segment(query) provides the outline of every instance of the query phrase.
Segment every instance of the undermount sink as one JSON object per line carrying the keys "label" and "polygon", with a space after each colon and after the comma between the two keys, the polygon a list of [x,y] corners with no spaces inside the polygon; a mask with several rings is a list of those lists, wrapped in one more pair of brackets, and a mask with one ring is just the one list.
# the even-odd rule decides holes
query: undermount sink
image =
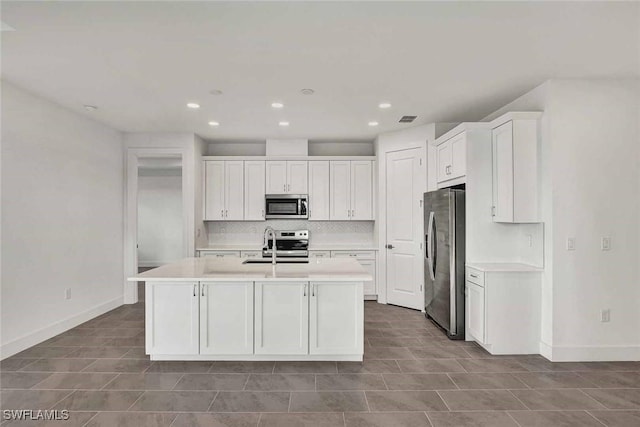
{"label": "undermount sink", "polygon": [[[290,259],[282,260],[276,260],[276,264],[305,264],[309,263],[309,259]],[[248,259],[243,262],[243,264],[271,264],[273,260],[269,259]]]}

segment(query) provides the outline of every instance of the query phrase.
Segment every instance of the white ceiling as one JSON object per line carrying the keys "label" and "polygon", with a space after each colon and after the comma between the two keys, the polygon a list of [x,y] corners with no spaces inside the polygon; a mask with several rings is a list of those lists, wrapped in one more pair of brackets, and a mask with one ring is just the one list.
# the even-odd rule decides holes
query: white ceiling
{"label": "white ceiling", "polygon": [[[2,33],[2,76],[9,81],[123,131],[188,131],[210,139],[263,139],[273,137],[301,137],[313,139],[372,139],[377,133],[412,126],[396,122],[404,114],[419,116],[414,124],[476,120],[549,78],[570,77],[639,76],[639,3],[523,2],[476,3],[322,2],[273,3],[165,2],[1,2],[2,21],[17,30]],[[203,107],[195,112],[184,106],[189,101],[199,102]],[[274,101],[282,101],[286,108],[274,111],[269,105]],[[376,107],[383,100],[394,105],[384,112]],[[312,97],[300,94],[301,88],[313,88],[316,92]],[[83,103],[100,107],[91,113],[84,110]],[[287,129],[277,126],[280,119],[292,123]],[[217,129],[207,125],[209,119],[222,123]],[[376,129],[366,125],[371,119],[381,123]],[[213,89],[223,90],[222,96],[208,94]]]}

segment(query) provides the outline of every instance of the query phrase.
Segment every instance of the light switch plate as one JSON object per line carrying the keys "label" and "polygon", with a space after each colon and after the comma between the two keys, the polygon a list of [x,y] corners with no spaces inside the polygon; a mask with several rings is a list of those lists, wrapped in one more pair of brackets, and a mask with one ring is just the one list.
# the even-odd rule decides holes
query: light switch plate
{"label": "light switch plate", "polygon": [[568,251],[572,251],[575,250],[575,238],[573,237],[568,237],[566,243],[566,248]]}

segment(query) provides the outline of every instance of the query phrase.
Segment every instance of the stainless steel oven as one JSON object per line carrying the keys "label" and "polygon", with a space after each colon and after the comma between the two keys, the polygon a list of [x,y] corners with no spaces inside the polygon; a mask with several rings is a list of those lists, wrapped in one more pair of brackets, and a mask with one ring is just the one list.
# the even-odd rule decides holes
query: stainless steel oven
{"label": "stainless steel oven", "polygon": [[265,196],[265,219],[308,219],[308,195],[278,194],[269,194]]}

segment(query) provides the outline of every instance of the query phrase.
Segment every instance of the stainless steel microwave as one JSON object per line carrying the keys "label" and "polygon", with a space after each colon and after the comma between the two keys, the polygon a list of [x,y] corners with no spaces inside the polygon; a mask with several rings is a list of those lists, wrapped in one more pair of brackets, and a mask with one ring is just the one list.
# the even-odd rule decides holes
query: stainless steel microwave
{"label": "stainless steel microwave", "polygon": [[265,219],[308,219],[308,195],[278,194],[267,194],[265,200]]}

